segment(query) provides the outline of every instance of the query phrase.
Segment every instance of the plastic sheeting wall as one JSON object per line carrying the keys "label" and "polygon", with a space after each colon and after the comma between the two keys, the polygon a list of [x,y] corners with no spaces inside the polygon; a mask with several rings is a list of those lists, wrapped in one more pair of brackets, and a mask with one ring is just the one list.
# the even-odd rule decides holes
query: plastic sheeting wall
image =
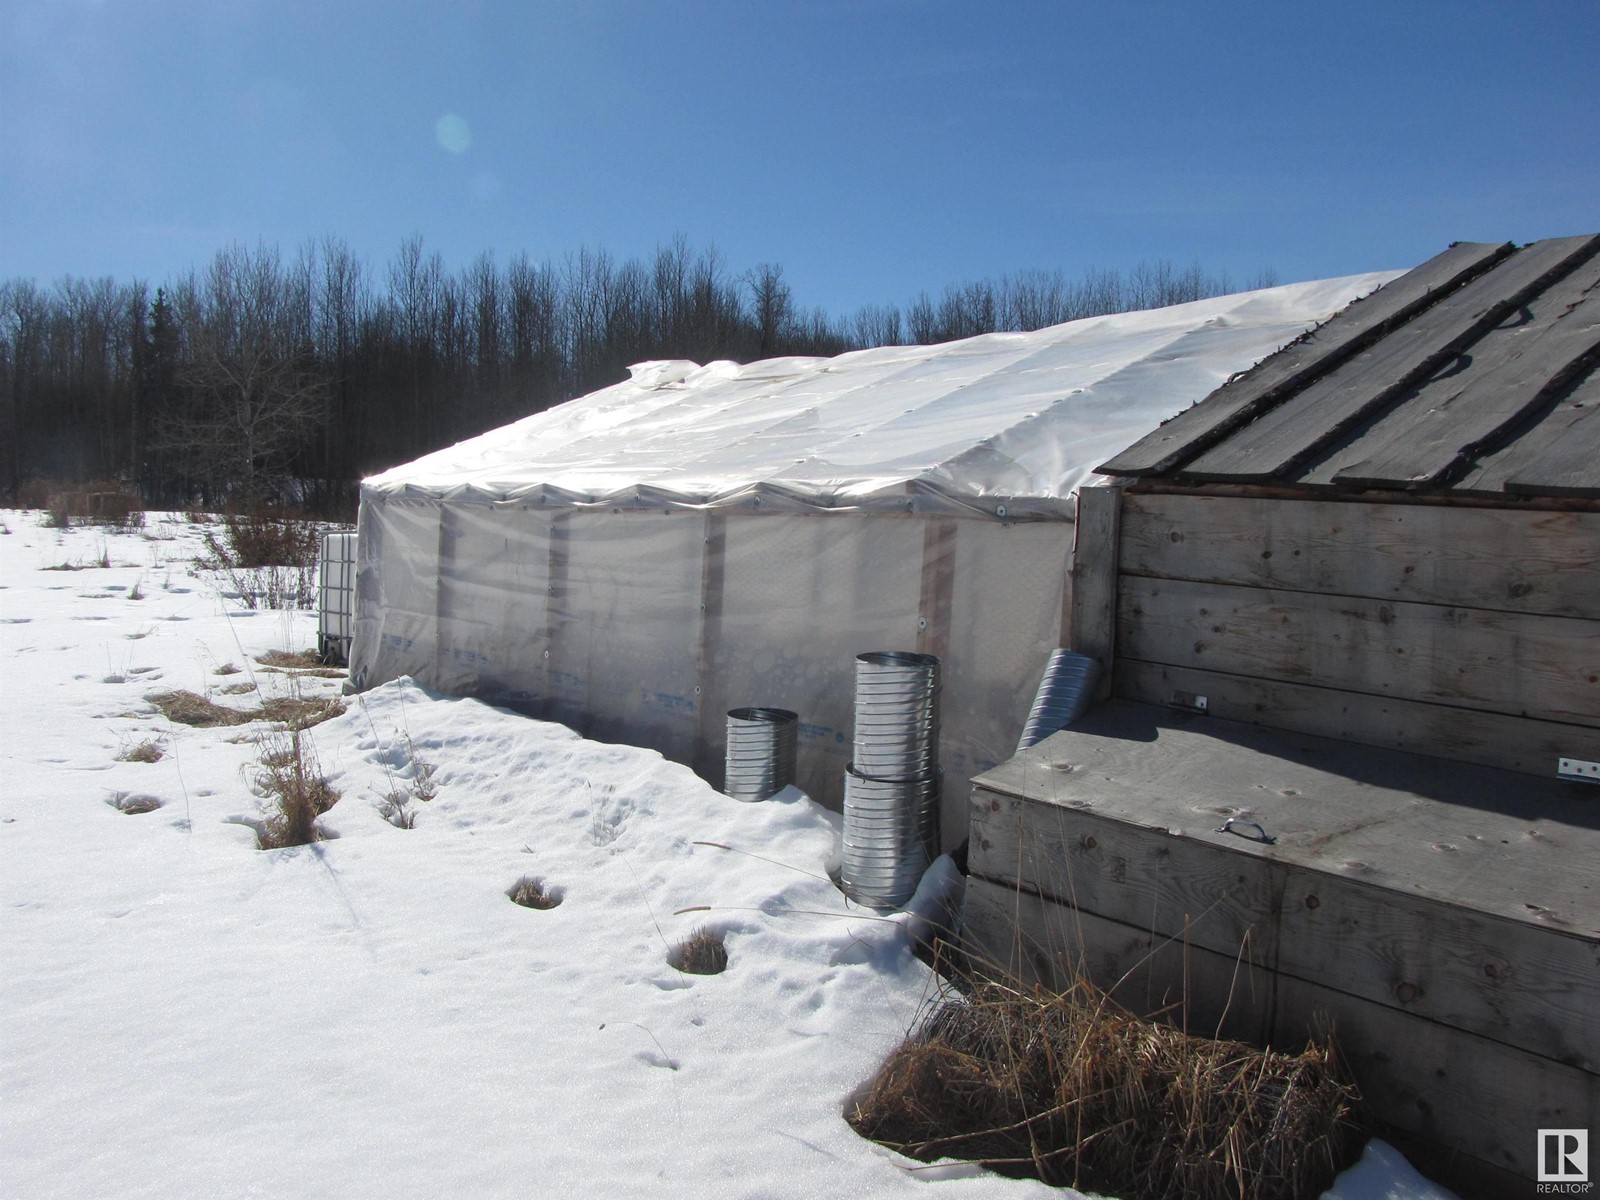
{"label": "plastic sheeting wall", "polygon": [[726,710],[743,705],[777,706],[800,713],[798,782],[813,796],[837,809],[850,752],[854,656],[868,650],[911,649],[938,654],[944,662],[942,765],[947,773],[943,807],[946,846],[964,838],[970,777],[1012,756],[1044,660],[1060,640],[1074,525],[1060,519],[1017,522],[876,512],[859,513],[580,509],[367,495],[362,501],[352,678],[363,688],[406,674],[448,693],[477,696],[569,725],[589,737],[652,747],[721,785]]}

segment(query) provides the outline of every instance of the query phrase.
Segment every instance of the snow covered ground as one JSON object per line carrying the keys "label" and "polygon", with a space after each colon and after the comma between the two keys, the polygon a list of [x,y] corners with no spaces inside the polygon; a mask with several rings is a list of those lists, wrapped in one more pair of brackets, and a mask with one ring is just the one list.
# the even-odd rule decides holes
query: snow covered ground
{"label": "snow covered ground", "polygon": [[[372,691],[307,735],[341,798],[322,820],[330,841],[262,853],[251,825],[264,811],[250,787],[264,723],[198,729],[169,722],[146,697],[179,688],[250,709],[273,697],[337,695],[341,680],[265,667],[259,656],[314,645],[313,616],[248,610],[193,567],[203,527],[152,513],[143,530],[45,529],[37,512],[0,511],[0,1197],[849,1196],[1020,1197],[1068,1194],[967,1169],[926,1169],[858,1138],[840,1117],[847,1098],[905,1033],[936,981],[909,950],[903,923],[849,906],[827,879],[838,821],[802,796],[753,805],[735,803],[651,751],[584,741],[568,730],[397,682]],[[1359,1200],[1445,1197],[1378,1142],[1330,1195]],[[686,976],[668,964],[668,949],[701,924],[725,934],[730,966],[718,976]],[[432,765],[436,799],[411,802],[413,829],[386,822],[379,806]],[[562,892],[563,903],[544,912],[512,904],[507,890],[529,875]],[[121,758],[151,741],[163,751],[154,763]],[[133,816],[116,807],[142,797],[160,806]]]}

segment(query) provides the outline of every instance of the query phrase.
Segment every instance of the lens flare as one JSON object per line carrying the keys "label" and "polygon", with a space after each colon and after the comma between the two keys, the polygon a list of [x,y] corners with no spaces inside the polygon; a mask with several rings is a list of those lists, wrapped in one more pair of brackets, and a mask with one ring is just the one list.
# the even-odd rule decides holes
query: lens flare
{"label": "lens flare", "polygon": [[455,113],[448,113],[435,120],[435,137],[441,148],[452,154],[462,154],[470,147],[472,139],[470,127],[465,119]]}

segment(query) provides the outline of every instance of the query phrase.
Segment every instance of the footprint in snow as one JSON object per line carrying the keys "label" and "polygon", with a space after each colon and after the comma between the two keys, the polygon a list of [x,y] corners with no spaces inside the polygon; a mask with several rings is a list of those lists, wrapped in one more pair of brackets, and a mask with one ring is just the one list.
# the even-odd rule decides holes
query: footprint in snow
{"label": "footprint in snow", "polygon": [[553,909],[561,904],[565,896],[565,889],[550,885],[543,879],[530,876],[523,876],[505,893],[513,902],[523,907],[541,910]]}

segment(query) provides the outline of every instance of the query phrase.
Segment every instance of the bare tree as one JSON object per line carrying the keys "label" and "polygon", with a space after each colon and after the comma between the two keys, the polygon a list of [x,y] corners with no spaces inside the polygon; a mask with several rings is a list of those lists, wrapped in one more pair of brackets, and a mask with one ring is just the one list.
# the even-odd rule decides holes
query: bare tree
{"label": "bare tree", "polygon": [[237,246],[216,255],[205,280],[198,323],[191,327],[187,360],[179,371],[180,396],[157,424],[160,441],[213,500],[229,495],[248,504],[283,498],[297,459],[324,419],[327,392],[326,379],[315,367],[302,307],[302,272],[282,273],[276,250],[260,247],[252,252]]}
{"label": "bare tree", "polygon": [[905,336],[901,313],[897,305],[890,304],[886,306],[866,305],[858,310],[852,322],[852,341],[858,346],[900,345],[905,341]]}
{"label": "bare tree", "polygon": [[[153,496],[180,502],[197,491],[213,500],[288,494],[325,503],[349,496],[353,479],[454,439],[622,379],[629,364],[646,358],[739,359],[786,354],[831,354],[853,347],[948,340],[996,330],[1028,330],[1072,319],[1217,295],[1230,287],[1227,278],[1157,260],[1128,271],[1094,270],[1069,280],[1060,272],[1030,272],[945,287],[937,299],[923,292],[909,305],[865,306],[846,322],[798,304],[780,266],[768,262],[736,275],[712,246],[696,253],[681,235],[646,259],[616,262],[603,250],[583,249],[552,265],[518,254],[502,270],[487,253],[452,274],[419,237],[408,238],[377,279],[335,238],[304,247],[287,263],[269,248],[224,250],[206,271],[169,278],[152,299],[145,285],[66,279],[46,290],[25,279],[0,284],[0,482],[18,490],[28,475],[83,479],[93,474],[138,478]],[[1264,270],[1250,286],[1275,285],[1276,274]]]}
{"label": "bare tree", "polygon": [[519,411],[528,413],[540,410],[560,395],[563,372],[560,338],[560,286],[555,271],[532,263],[524,253],[511,260],[506,271],[507,325],[515,402]]}
{"label": "bare tree", "polygon": [[753,320],[757,337],[756,348],[758,357],[768,357],[776,353],[781,339],[789,334],[795,319],[793,300],[790,288],[784,280],[781,265],[763,263],[746,273],[744,282],[751,295]]}

